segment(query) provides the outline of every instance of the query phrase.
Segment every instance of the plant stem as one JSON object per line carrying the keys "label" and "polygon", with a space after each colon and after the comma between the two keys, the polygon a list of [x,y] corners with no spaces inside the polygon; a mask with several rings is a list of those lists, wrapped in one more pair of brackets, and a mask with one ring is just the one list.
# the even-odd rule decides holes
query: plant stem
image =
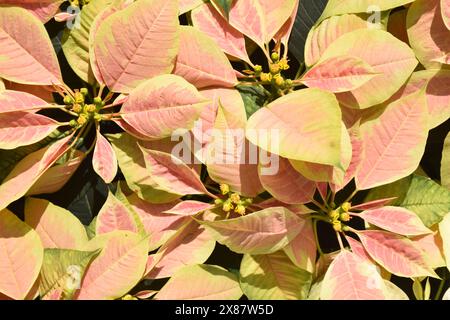
{"label": "plant stem", "polygon": [[311,199],[311,203],[312,203],[325,212],[329,211],[325,208],[327,207],[325,207],[314,199]]}
{"label": "plant stem", "polygon": [[356,194],[357,194],[359,190],[357,189],[355,189],[352,193],[344,202],[350,202]]}
{"label": "plant stem", "polygon": [[317,221],[319,220],[313,220],[313,230],[315,238],[316,246],[318,251],[321,256],[325,255],[324,254],[320,246],[318,235],[317,228]]}
{"label": "plant stem", "polygon": [[344,248],[343,243],[341,237],[340,232],[336,232],[336,234],[338,241],[339,245],[342,251]]}
{"label": "plant stem", "polygon": [[442,279],[438,288],[438,290],[434,298],[434,300],[439,300],[439,299],[441,295],[445,284],[447,280],[447,278],[446,277],[442,277],[444,278]]}

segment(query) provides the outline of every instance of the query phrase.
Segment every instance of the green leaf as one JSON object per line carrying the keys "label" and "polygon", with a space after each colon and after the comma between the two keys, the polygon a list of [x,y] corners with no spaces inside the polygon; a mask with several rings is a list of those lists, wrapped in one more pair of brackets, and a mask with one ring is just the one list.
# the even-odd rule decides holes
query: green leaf
{"label": "green leaf", "polygon": [[146,167],[144,157],[140,148],[139,149],[138,141],[128,134],[122,133],[123,134],[107,135],[117,156],[119,166],[124,176],[127,183],[131,190],[137,193],[139,197],[152,203],[164,203],[172,201],[180,197],[176,195],[160,190],[154,188],[155,184]]}
{"label": "green leaf", "polygon": [[240,85],[235,87],[239,92],[243,100],[246,112],[248,118],[263,106],[267,98],[267,97],[264,91],[265,90],[261,85],[255,86],[246,86]]}
{"label": "green leaf", "polygon": [[302,300],[307,298],[311,286],[312,274],[295,266],[283,251],[279,251],[268,255],[244,255],[241,265],[240,272],[240,279],[241,287],[245,295],[251,300]]}
{"label": "green leaf", "polygon": [[448,189],[450,189],[450,133],[449,133],[446,138],[444,144],[442,155],[441,166],[441,184],[444,186]]}
{"label": "green leaf", "polygon": [[82,80],[93,85],[96,81],[90,65],[89,46],[89,40],[90,30],[96,16],[104,9],[114,1],[112,0],[97,0],[91,2],[83,7],[80,13],[80,25],[71,29],[65,28],[62,38],[62,48],[65,56],[72,69]]}
{"label": "green leaf", "polygon": [[100,250],[92,251],[84,251],[61,249],[45,249],[43,264],[41,271],[41,280],[39,290],[41,298],[56,290],[62,290],[62,299],[67,300],[71,299],[76,291],[79,287],[85,271],[91,260],[99,254]]}
{"label": "green leaf", "polygon": [[219,266],[202,264],[204,265],[195,265],[187,266],[175,273],[155,297],[156,300],[237,300],[243,295],[236,276],[232,273]]}
{"label": "green leaf", "polygon": [[86,232],[89,239],[89,240],[93,239],[96,235],[96,226],[97,216],[95,216],[92,220],[89,226],[85,226]]}
{"label": "green leaf", "polygon": [[52,142],[58,140],[62,135],[59,130],[55,130],[52,134],[40,141],[36,143],[30,145],[24,146],[11,150],[6,150],[0,149],[0,183],[8,175],[17,163],[29,154],[34,152],[46,146]]}
{"label": "green leaf", "polygon": [[228,19],[229,13],[233,0],[211,0],[212,4],[220,11],[224,14],[227,19]]}
{"label": "green leaf", "polygon": [[328,0],[300,0],[299,7],[295,19],[289,43],[289,50],[295,57],[300,62],[304,62],[304,51],[306,40],[311,29],[315,23],[321,15],[324,9],[327,4]]}
{"label": "green leaf", "polygon": [[417,175],[413,175],[408,177],[387,185],[376,188],[370,191],[365,200],[368,201],[390,197],[397,197],[390,205],[403,207],[416,213],[425,225],[425,226],[430,227],[441,221],[446,214],[450,212],[450,191],[435,182],[429,178]]}

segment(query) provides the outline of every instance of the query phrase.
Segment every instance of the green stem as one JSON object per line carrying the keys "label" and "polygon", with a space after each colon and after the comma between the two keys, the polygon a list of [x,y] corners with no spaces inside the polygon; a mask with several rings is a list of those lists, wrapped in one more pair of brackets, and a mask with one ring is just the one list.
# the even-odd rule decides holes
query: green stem
{"label": "green stem", "polygon": [[444,288],[445,282],[446,284],[447,279],[444,277],[440,283],[440,284],[438,288],[438,290],[434,298],[434,300],[439,300],[441,295]]}
{"label": "green stem", "polygon": [[356,194],[357,194],[359,190],[357,189],[355,189],[352,193],[344,202],[350,202]]}
{"label": "green stem", "polygon": [[320,246],[318,235],[317,228],[317,221],[319,220],[313,220],[313,230],[315,238],[316,244],[317,249],[320,255],[323,256],[324,254]]}
{"label": "green stem", "polygon": [[311,203],[312,203],[318,207],[320,209],[326,213],[328,211],[326,207],[325,207],[314,199],[311,199]]}

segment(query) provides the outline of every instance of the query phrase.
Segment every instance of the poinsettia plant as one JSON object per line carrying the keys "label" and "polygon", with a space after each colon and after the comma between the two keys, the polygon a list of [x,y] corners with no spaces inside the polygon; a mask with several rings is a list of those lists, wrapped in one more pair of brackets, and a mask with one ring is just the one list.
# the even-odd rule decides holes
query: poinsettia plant
{"label": "poinsettia plant", "polygon": [[[0,299],[381,299],[449,299],[450,235],[450,101],[450,1],[446,0],[95,0],[4,0],[0,5],[0,276]],[[92,181],[104,191],[90,200],[85,188],[98,192]],[[439,131],[438,151],[431,148]]]}

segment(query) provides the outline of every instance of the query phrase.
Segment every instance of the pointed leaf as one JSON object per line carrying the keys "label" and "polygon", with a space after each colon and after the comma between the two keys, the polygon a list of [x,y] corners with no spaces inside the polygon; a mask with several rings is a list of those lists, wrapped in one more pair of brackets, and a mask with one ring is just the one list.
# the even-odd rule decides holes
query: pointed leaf
{"label": "pointed leaf", "polygon": [[189,217],[164,213],[163,212],[173,207],[178,202],[171,202],[164,204],[153,204],[139,198],[136,194],[133,194],[127,198],[132,208],[139,216],[144,226],[145,230],[150,237],[149,241],[150,245],[149,251],[151,251],[156,249],[166,242],[173,234],[189,221]]}
{"label": "pointed leaf", "polygon": [[208,209],[210,209],[213,207],[211,204],[198,201],[190,200],[180,202],[173,207],[169,209],[164,211],[163,213],[186,216],[196,215],[197,214]]}
{"label": "pointed leaf", "polygon": [[17,7],[2,7],[0,11],[0,37],[2,44],[0,51],[0,77],[16,82],[30,84],[52,85],[61,83],[61,75],[57,58],[46,30],[43,25],[38,19],[25,9]]}
{"label": "pointed leaf", "polygon": [[14,112],[2,113],[0,115],[0,149],[14,149],[18,147],[35,143],[43,139],[58,128],[59,124],[55,121],[45,116],[21,111]]}
{"label": "pointed leaf", "polygon": [[414,213],[406,209],[398,207],[387,206],[382,208],[377,209],[367,210],[358,215],[357,216],[363,219],[367,222],[389,231],[399,234],[409,236],[421,235],[431,233],[433,232],[424,226],[419,217]]}
{"label": "pointed leaf", "polygon": [[63,163],[58,163],[46,171],[33,185],[26,193],[27,196],[42,194],[47,194],[54,193],[62,189],[71,178],[78,168],[85,157],[85,153],[79,151],[74,153],[73,159],[70,159]]}
{"label": "pointed leaf", "polygon": [[261,109],[251,116],[248,122],[246,136],[254,144],[263,149],[290,159],[306,161],[324,164],[339,165],[340,161],[340,154],[341,114],[338,104],[334,95],[323,90],[311,88],[294,92],[278,99]]}
{"label": "pointed leaf", "polygon": [[72,213],[45,200],[34,198],[27,198],[25,205],[25,222],[34,229],[38,233],[44,248],[74,249],[77,250],[82,248],[89,241],[84,227],[78,219]]}
{"label": "pointed leaf", "polygon": [[424,92],[420,92],[408,96],[390,104],[383,114],[370,125],[362,129],[362,135],[364,154],[364,158],[356,175],[356,184],[358,189],[362,190],[371,188],[392,182],[404,177],[414,172],[418,166],[423,154],[428,135],[428,115]]}
{"label": "pointed leaf", "polygon": [[0,186],[0,208],[4,208],[14,201],[22,197],[44,173],[49,168],[71,147],[68,144],[72,136],[69,136],[60,140],[52,145],[32,153],[28,155],[19,162],[5,179]]}
{"label": "pointed leaf", "polygon": [[448,30],[450,30],[450,2],[447,0],[441,0],[440,5],[441,12],[442,14],[442,18]]}
{"label": "pointed leaf", "polygon": [[215,241],[208,232],[195,221],[191,221],[188,225],[184,227],[166,242],[161,248],[162,255],[159,261],[154,267],[146,276],[146,278],[153,279],[168,278],[185,266],[190,265],[200,264],[205,262],[213,252],[215,245]]}
{"label": "pointed leaf", "polygon": [[259,178],[265,189],[277,199],[288,204],[301,204],[310,202],[314,195],[316,188],[316,184],[306,178],[297,171],[293,167],[287,159],[279,157],[279,167],[276,174],[272,175],[264,174],[263,168],[267,167],[260,163],[258,168]]}
{"label": "pointed leaf", "polygon": [[445,215],[450,211],[450,191],[428,178],[416,175],[413,175],[389,185],[372,190],[369,196],[366,200],[376,199],[386,196],[396,196],[397,200],[393,201],[390,205],[400,206],[416,213],[421,219],[426,227],[430,227],[440,222]]}
{"label": "pointed leaf", "polygon": [[449,56],[450,52],[449,30],[444,23],[440,7],[440,0],[416,0],[411,6],[408,11],[407,20],[407,25],[409,41],[419,61],[428,69],[440,69],[443,64],[450,64],[450,60]]}
{"label": "pointed leaf", "polygon": [[117,173],[118,168],[116,155],[113,149],[107,139],[102,136],[98,129],[97,133],[97,137],[94,151],[93,155],[92,164],[95,172],[107,183],[111,183],[115,177]]}
{"label": "pointed leaf", "polygon": [[208,194],[208,192],[196,172],[195,172],[180,160],[173,155],[163,152],[142,148],[146,167],[159,188],[168,192],[181,195],[192,194]]}
{"label": "pointed leaf", "polygon": [[95,79],[90,64],[89,39],[91,27],[96,16],[106,7],[114,1],[112,0],[96,0],[84,5],[79,15],[79,20],[77,25],[71,28],[66,28],[61,41],[64,54],[71,67],[74,71],[82,80],[91,84],[95,84]]}
{"label": "pointed leaf", "polygon": [[412,241],[405,237],[388,232],[367,230],[358,232],[359,237],[366,250],[373,259],[391,273],[403,277],[424,277],[429,276],[438,278],[432,268],[427,261],[424,252],[415,246]]}
{"label": "pointed leaf", "polygon": [[382,300],[386,299],[384,292],[384,283],[382,278],[374,265],[354,254],[346,250],[342,250],[337,257],[333,260],[326,273],[321,287],[320,298],[323,300]]}
{"label": "pointed leaf", "polygon": [[450,216],[448,213],[439,224],[439,229],[443,242],[443,250],[446,262],[447,268],[450,268]]}
{"label": "pointed leaf", "polygon": [[200,221],[219,243],[225,245],[235,252],[239,253],[260,254],[272,253],[281,249],[287,245],[300,232],[303,221],[289,210],[282,207],[274,207],[267,209],[252,213],[242,217],[232,219],[216,221]]}
{"label": "pointed leaf", "polygon": [[244,196],[255,197],[264,190],[258,178],[257,163],[259,154],[257,148],[246,139],[245,134],[246,117],[243,103],[241,98],[234,93],[234,103],[231,99],[223,102],[227,105],[222,104],[221,98],[219,95],[219,106],[212,131],[209,138],[207,131],[203,136],[207,136],[204,140],[209,141],[205,149],[206,155],[202,155],[207,165],[208,173],[211,179],[218,183],[224,183],[229,185],[231,190],[239,193]]}
{"label": "pointed leaf", "polygon": [[36,111],[48,105],[47,102],[31,94],[25,92],[9,90],[5,90],[0,92],[0,114],[9,112],[18,111]]}
{"label": "pointed leaf", "polygon": [[351,207],[351,210],[369,210],[381,208],[388,204],[392,202],[396,199],[396,197],[392,197],[390,198],[375,200],[367,202],[357,205]]}
{"label": "pointed leaf", "polygon": [[238,82],[234,71],[230,63],[225,55],[215,41],[202,32],[190,26],[180,26],[180,47],[173,73],[183,77],[198,88],[202,88],[211,86],[232,87]]}
{"label": "pointed leaf", "polygon": [[417,237],[411,239],[415,246],[419,248],[424,252],[425,252],[427,256],[427,260],[428,264],[434,268],[445,267],[446,263],[444,259],[443,248],[443,240],[439,232],[435,231],[434,234],[429,234]]}
{"label": "pointed leaf", "polygon": [[100,251],[82,251],[62,249],[45,249],[43,263],[41,271],[41,280],[39,290],[41,298],[44,298],[56,290],[61,290],[61,298],[68,300],[72,299],[73,295],[80,285],[86,269],[91,260],[97,256]]}
{"label": "pointed leaf", "polygon": [[15,6],[19,6],[31,12],[35,16],[43,23],[47,23],[58,11],[61,4],[64,0],[41,0],[37,1],[21,0],[3,0],[2,4],[12,5]]}
{"label": "pointed leaf", "polygon": [[[360,87],[350,92],[336,94],[338,99],[344,106],[359,109],[364,109],[383,102],[393,95],[406,81],[414,70],[417,65],[417,61],[413,51],[404,43],[385,31],[373,29],[360,29],[344,34],[335,41],[326,49],[321,58],[322,61],[334,57],[348,54],[366,61],[378,75]],[[371,50],[367,50],[367,43],[371,43]]]}
{"label": "pointed leaf", "polygon": [[8,210],[2,210],[0,213],[0,268],[2,276],[0,278],[0,292],[14,299],[24,299],[32,287],[39,274],[43,258],[43,248],[41,242],[37,233]]}
{"label": "pointed leaf", "polygon": [[122,107],[121,112],[123,119],[136,130],[143,135],[149,138],[158,139],[170,136],[173,131],[180,128],[190,129],[199,116],[207,101],[203,96],[199,94],[195,87],[180,77],[173,75],[162,75],[151,79],[143,83],[131,92],[129,98]]}
{"label": "pointed leaf", "polygon": [[235,1],[229,12],[229,21],[232,26],[246,35],[262,48],[264,48],[264,44],[269,43],[275,35],[281,28],[291,15],[295,8],[296,4],[296,0],[278,0],[274,1],[268,0],[243,0],[241,1]]}
{"label": "pointed leaf", "polygon": [[441,181],[442,185],[446,187],[450,190],[450,133],[449,133],[446,138],[444,142],[443,153],[442,151],[441,170]]}
{"label": "pointed leaf", "polygon": [[123,231],[121,232],[112,233],[101,253],[90,265],[85,274],[80,290],[75,297],[80,300],[98,300],[115,299],[124,295],[136,285],[143,275],[147,259],[148,242],[147,239],[142,239],[139,235]]}
{"label": "pointed leaf", "polygon": [[221,49],[227,54],[247,62],[250,61],[246,50],[245,39],[243,34],[232,27],[225,18],[218,13],[210,3],[205,3],[198,7],[191,12],[191,18],[195,27],[215,40]]}
{"label": "pointed leaf", "polygon": [[330,58],[319,62],[304,74],[300,81],[310,87],[314,87],[337,93],[342,92],[350,91],[358,88],[377,75],[377,73],[368,63],[361,59],[347,55]]}
{"label": "pointed leaf", "polygon": [[120,230],[124,230],[133,232],[137,232],[137,226],[135,221],[131,213],[124,204],[117,199],[110,191],[108,196],[97,217],[96,226],[96,235],[115,231]]}
{"label": "pointed leaf", "polygon": [[[157,300],[238,300],[242,294],[237,277],[232,273],[227,271],[221,267],[210,265],[195,265],[191,266],[187,266],[180,270],[174,275],[170,279],[154,298]],[[186,283],[191,283],[187,287]]]}
{"label": "pointed leaf", "polygon": [[108,87],[115,92],[129,92],[147,79],[162,74],[170,72],[173,67],[178,48],[178,6],[176,1],[152,0],[143,0],[131,4],[126,8],[111,15],[102,22],[95,36],[94,49],[97,64],[101,74]]}
{"label": "pointed leaf", "polygon": [[305,219],[303,226],[298,234],[287,246],[283,248],[284,251],[294,264],[298,267],[311,273],[314,273],[317,251],[317,247],[315,238],[314,233],[312,221],[311,219]]}
{"label": "pointed leaf", "polygon": [[383,11],[391,9],[413,2],[415,0],[359,0],[350,2],[345,0],[329,0],[329,1],[321,17],[321,20],[325,18],[329,17],[333,15],[339,15],[347,13],[357,13],[366,12],[370,6],[377,6],[378,10]]}
{"label": "pointed leaf", "polygon": [[274,253],[266,255],[244,255],[240,269],[240,285],[245,295],[251,300],[302,300],[306,298],[311,284],[312,274],[295,266],[283,251],[279,251]]}
{"label": "pointed leaf", "polygon": [[289,160],[294,169],[298,171],[308,179],[318,182],[330,182],[334,184],[343,184],[347,168],[348,169],[352,159],[352,142],[344,123],[341,123],[340,150],[340,167],[294,160]]}
{"label": "pointed leaf", "polygon": [[[368,24],[366,20],[359,16],[354,14],[345,14],[343,15],[333,16],[325,20],[315,27],[305,33],[302,24],[300,27],[300,22],[295,21],[299,26],[299,30],[302,30],[303,37],[303,41],[306,41],[304,53],[305,57],[305,62],[307,66],[312,66],[318,62],[327,48],[337,39],[344,34],[359,29],[363,29],[368,27]],[[327,1],[321,0],[315,9],[316,10],[312,10],[314,17],[318,17],[321,13],[320,9],[324,7]],[[296,33],[293,34],[293,39],[296,39]],[[290,48],[295,46],[291,41]],[[315,0],[305,1],[315,3]],[[296,54],[296,49],[294,53],[297,57],[300,53]],[[316,6],[316,4],[310,4],[310,6]],[[296,30],[296,24],[293,29]],[[303,56],[303,51],[300,55]]]}
{"label": "pointed leaf", "polygon": [[150,201],[153,203],[164,203],[172,201],[180,197],[181,196],[173,194],[160,190],[154,188],[156,185],[145,165],[145,160],[137,140],[125,133],[112,136],[108,136],[109,140],[112,144],[114,150],[117,157],[119,166],[131,190],[137,193],[142,199]]}

